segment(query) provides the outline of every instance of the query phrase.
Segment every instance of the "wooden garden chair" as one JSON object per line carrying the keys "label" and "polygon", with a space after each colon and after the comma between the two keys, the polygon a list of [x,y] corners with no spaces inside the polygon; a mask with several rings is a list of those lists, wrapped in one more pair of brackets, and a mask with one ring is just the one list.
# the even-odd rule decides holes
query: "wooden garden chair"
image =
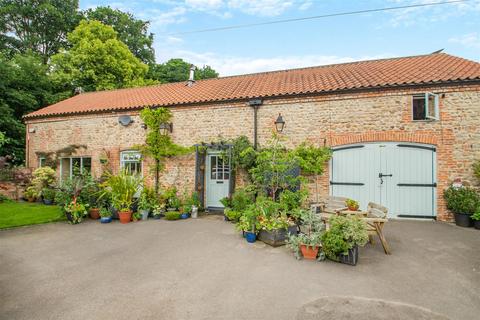
{"label": "wooden garden chair", "polygon": [[311,210],[316,213],[320,213],[335,214],[348,209],[345,201],[349,198],[334,196],[327,196],[327,197],[323,199],[322,198],[320,202],[311,204]]}

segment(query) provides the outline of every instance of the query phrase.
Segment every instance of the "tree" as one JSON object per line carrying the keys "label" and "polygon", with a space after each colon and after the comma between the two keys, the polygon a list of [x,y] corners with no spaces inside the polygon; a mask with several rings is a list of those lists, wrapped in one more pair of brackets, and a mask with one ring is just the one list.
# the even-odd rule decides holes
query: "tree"
{"label": "tree", "polygon": [[298,162],[303,174],[308,175],[312,175],[314,176],[316,192],[316,201],[319,201],[318,197],[319,193],[318,184],[318,180],[319,176],[323,174],[325,167],[326,163],[330,160],[332,153],[331,149],[327,147],[317,147],[311,144],[304,142],[294,150]]}
{"label": "tree", "polygon": [[[189,78],[189,72],[191,64],[181,59],[171,59],[163,64],[157,64],[150,67],[149,74],[149,78],[160,81],[162,83],[167,83],[187,81]],[[218,73],[213,69],[209,66],[205,66],[202,68],[196,68],[195,77],[196,80],[214,78],[218,77]]]}
{"label": "tree", "polygon": [[30,52],[25,54],[17,54],[10,60],[0,55],[0,100],[0,131],[4,132],[7,140],[2,149],[2,155],[12,155],[15,162],[19,163],[23,161],[24,157],[25,139],[25,129],[22,120],[22,116],[28,113],[55,102],[64,97],[61,93],[57,95],[51,93],[55,90],[47,74],[48,66],[44,65],[40,56]]}
{"label": "tree", "polygon": [[69,83],[74,87],[81,87],[87,91],[110,89],[140,86],[152,83],[152,81],[145,81],[144,77],[148,70],[148,66],[143,63],[132,54],[126,45],[117,38],[117,33],[111,26],[107,26],[98,21],[90,21],[82,20],[79,25],[72,33],[68,34],[68,39],[71,47],[68,51],[64,51],[52,57],[53,71],[54,76],[57,82]]}
{"label": "tree", "polygon": [[158,108],[154,109],[146,108],[140,112],[140,117],[147,126],[148,130],[145,145],[139,147],[143,153],[151,157],[155,160],[155,164],[153,168],[155,173],[155,191],[158,192],[159,184],[159,173],[164,169],[164,160],[171,157],[188,153],[192,151],[191,148],[187,148],[174,143],[169,135],[160,133],[160,127],[162,124],[169,123],[172,117],[171,111],[165,108]]}
{"label": "tree", "polygon": [[29,50],[39,53],[42,57],[43,63],[47,63],[49,58],[54,54],[62,47],[66,45],[66,37],[67,33],[73,30],[79,21],[78,4],[78,0],[0,0],[0,50],[10,55],[17,53],[24,53]]}
{"label": "tree", "polygon": [[139,59],[144,63],[149,64],[154,64],[155,61],[153,45],[153,34],[148,32],[149,22],[134,18],[134,16],[130,13],[126,13],[119,10],[108,7],[97,7],[94,9],[89,9],[84,12],[84,17],[88,20],[96,20],[112,27],[118,34],[118,39],[127,45],[130,51]]}

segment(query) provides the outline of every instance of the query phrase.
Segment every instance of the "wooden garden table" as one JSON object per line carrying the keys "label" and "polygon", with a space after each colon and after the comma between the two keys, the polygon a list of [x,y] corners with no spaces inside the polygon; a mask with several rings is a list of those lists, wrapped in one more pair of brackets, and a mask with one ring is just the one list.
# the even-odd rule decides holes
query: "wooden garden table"
{"label": "wooden garden table", "polygon": [[[346,210],[339,213],[336,215],[350,215],[354,214],[359,216],[363,220],[367,223],[367,231],[370,237],[370,242],[373,243],[373,239],[372,236],[376,234],[379,238],[384,250],[385,254],[390,255],[391,253],[390,248],[386,239],[384,235],[383,230],[385,224],[389,220],[385,218],[375,218],[367,216],[368,212],[360,211],[352,211]],[[322,213],[321,218],[326,224],[327,231],[329,227],[328,220],[335,214],[326,213]]]}

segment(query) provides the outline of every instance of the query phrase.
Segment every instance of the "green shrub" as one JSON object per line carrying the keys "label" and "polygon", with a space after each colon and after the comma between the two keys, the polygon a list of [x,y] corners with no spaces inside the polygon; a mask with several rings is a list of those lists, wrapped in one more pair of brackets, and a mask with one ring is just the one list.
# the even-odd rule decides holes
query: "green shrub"
{"label": "green shrub", "polygon": [[225,208],[224,211],[225,216],[230,220],[236,222],[238,222],[241,216],[242,216],[242,212],[237,211],[229,208]]}
{"label": "green shrub", "polygon": [[362,246],[368,242],[368,234],[365,221],[362,220],[354,216],[332,216],[329,221],[330,229],[324,233],[321,239],[322,241],[322,249],[327,257],[333,260],[338,260],[338,256],[342,254],[347,256],[349,248],[350,249],[357,245]]}
{"label": "green shrub", "polygon": [[446,202],[447,208],[453,212],[459,214],[467,214],[472,215],[476,211],[480,204],[480,198],[477,192],[473,189],[469,187],[464,187],[456,188],[452,186],[445,190],[444,195]]}
{"label": "green shrub", "polygon": [[245,210],[247,207],[253,203],[253,195],[245,189],[237,189],[233,194],[231,199],[231,203],[230,207],[235,211],[241,212]]}
{"label": "green shrub", "polygon": [[111,217],[112,215],[111,211],[108,209],[103,207],[101,208],[100,209],[100,216],[105,218],[106,217]]}
{"label": "green shrub", "polygon": [[56,191],[54,189],[50,188],[44,188],[42,191],[42,195],[45,200],[53,200],[55,199]]}
{"label": "green shrub", "polygon": [[0,193],[0,203],[7,202],[13,202],[13,200],[12,200],[6,196]]}
{"label": "green shrub", "polygon": [[49,167],[43,167],[36,169],[33,173],[32,185],[36,187],[38,192],[39,192],[43,189],[48,187],[54,185],[56,176],[55,175],[55,170]]}
{"label": "green shrub", "polygon": [[480,182],[480,160],[476,160],[473,165],[473,169],[474,175]]}
{"label": "green shrub", "polygon": [[180,219],[181,215],[181,213],[177,211],[169,211],[165,213],[165,219],[168,220],[176,220]]}
{"label": "green shrub", "polygon": [[476,211],[471,217],[472,220],[480,221],[480,207],[478,207]]}

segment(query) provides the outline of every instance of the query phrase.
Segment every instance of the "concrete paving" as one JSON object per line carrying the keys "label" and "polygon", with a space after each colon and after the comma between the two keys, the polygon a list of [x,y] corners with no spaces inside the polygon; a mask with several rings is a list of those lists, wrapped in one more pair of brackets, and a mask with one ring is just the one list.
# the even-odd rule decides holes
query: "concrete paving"
{"label": "concrete paving", "polygon": [[[272,319],[329,319],[327,312],[338,309],[344,313],[329,313],[347,319],[409,319],[408,314],[424,319],[480,319],[480,231],[460,228],[450,224],[422,221],[392,221],[384,228],[394,254],[386,257],[379,243],[361,249],[359,265],[353,267],[333,262],[297,261],[285,247],[272,248],[261,243],[249,244],[233,229],[233,225],[222,221],[217,217],[206,217],[201,219],[171,222],[152,220],[124,225],[117,223],[105,225],[92,221],[75,226],[59,223],[0,231],[0,319]],[[366,314],[381,314],[388,317],[360,317]],[[354,310],[357,316],[346,316],[349,310]]]}

